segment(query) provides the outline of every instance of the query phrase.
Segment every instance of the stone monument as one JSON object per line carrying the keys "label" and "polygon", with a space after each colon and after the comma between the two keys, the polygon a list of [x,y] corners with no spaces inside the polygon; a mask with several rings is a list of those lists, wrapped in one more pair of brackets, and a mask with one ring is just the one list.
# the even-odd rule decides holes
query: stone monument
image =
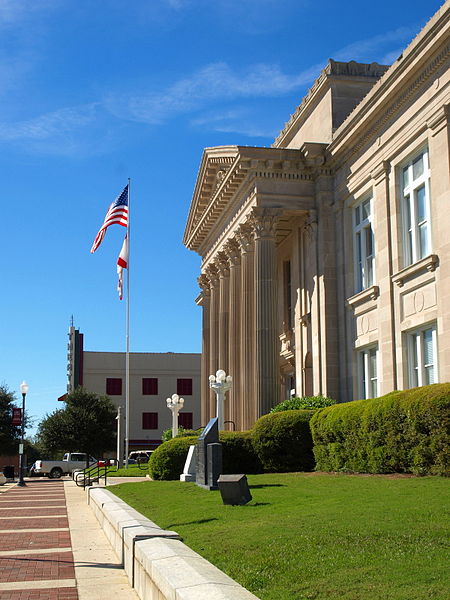
{"label": "stone monument", "polygon": [[201,487],[211,490],[218,489],[217,481],[222,471],[222,446],[219,441],[218,419],[213,417],[209,422],[198,439],[197,446],[196,483]]}

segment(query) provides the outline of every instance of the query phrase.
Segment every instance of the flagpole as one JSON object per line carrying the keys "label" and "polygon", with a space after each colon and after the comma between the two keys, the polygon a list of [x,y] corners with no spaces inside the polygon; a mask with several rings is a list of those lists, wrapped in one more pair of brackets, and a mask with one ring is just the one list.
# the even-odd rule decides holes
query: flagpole
{"label": "flagpole", "polygon": [[128,212],[127,229],[128,251],[127,280],[126,289],[127,287],[126,306],[126,349],[125,382],[125,463],[125,467],[128,468],[129,444],[130,420],[130,337],[130,254],[131,245],[130,236],[130,226],[131,208],[130,204],[131,196],[131,181],[128,177]]}

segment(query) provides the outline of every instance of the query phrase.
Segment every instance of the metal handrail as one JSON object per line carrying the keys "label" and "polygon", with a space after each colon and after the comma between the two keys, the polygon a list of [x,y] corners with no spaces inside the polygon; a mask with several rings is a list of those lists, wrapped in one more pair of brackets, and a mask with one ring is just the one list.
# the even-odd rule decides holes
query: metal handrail
{"label": "metal handrail", "polygon": [[[82,483],[79,483],[79,478],[75,476],[75,481],[76,485],[85,489],[86,485],[89,485],[93,482],[97,482],[104,477],[105,487],[107,483],[107,476],[108,472],[112,472],[113,470],[117,470],[117,459],[107,459],[107,461],[99,461],[95,464],[88,468],[83,471]],[[113,464],[111,464],[111,460],[115,460]]]}

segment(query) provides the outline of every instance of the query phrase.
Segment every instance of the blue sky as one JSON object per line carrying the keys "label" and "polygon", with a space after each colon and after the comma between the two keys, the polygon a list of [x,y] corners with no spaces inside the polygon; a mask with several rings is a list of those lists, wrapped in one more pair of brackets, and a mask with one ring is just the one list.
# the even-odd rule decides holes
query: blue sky
{"label": "blue sky", "polygon": [[0,167],[4,210],[2,222],[3,290],[0,301],[0,381],[15,391],[24,378],[30,385],[26,408],[36,421],[59,406],[55,399],[65,392],[67,332],[71,317],[85,335],[85,350],[123,351],[125,347],[125,305],[117,298],[115,265],[125,230],[111,226],[99,250],[93,256],[88,252],[109,205],[131,177],[132,183],[131,311],[131,350],[154,352],[199,352],[201,348],[201,313],[195,304],[200,258],[182,246],[182,237],[203,148],[218,145],[270,146],[329,58],[391,64],[442,3],[438,0],[380,0],[372,6],[358,0],[214,0],[0,0]]}

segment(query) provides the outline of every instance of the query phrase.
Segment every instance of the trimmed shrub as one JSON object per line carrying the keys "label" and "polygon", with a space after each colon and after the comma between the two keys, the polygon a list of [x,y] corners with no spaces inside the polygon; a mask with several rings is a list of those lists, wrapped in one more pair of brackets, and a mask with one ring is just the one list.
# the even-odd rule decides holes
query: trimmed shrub
{"label": "trimmed shrub", "polygon": [[189,446],[195,444],[197,438],[190,436],[186,437],[176,437],[161,444],[151,455],[149,462],[149,473],[153,480],[177,480],[183,471],[184,465],[187,457]]}
{"label": "trimmed shrub", "polygon": [[222,444],[223,466],[223,474],[236,474],[240,473],[247,474],[257,474],[263,472],[263,466],[258,456],[255,451],[252,440],[252,431],[246,431],[238,432],[230,431],[221,431],[219,437]]}
{"label": "trimmed shrub", "polygon": [[445,383],[392,392],[379,398],[351,402],[332,406],[317,412],[310,422],[314,443],[314,453],[318,470],[376,473],[404,472],[422,475],[429,474],[450,475],[450,384]]}
{"label": "trimmed shrub", "polygon": [[[178,436],[163,443],[152,453],[149,463],[149,475],[156,480],[177,480],[182,473],[190,445],[196,444],[198,437],[198,432],[190,431],[185,431],[182,436]],[[263,472],[263,467],[253,447],[251,432],[242,432],[220,431],[219,438],[222,444],[223,466],[223,473],[228,474],[236,473],[255,474]]]}
{"label": "trimmed shrub", "polygon": [[315,409],[320,409],[329,406],[334,405],[336,401],[327,397],[318,395],[320,396],[314,396],[294,397],[283,401],[271,409],[270,413],[278,412],[288,410]]}
{"label": "trimmed shrub", "polygon": [[315,411],[311,410],[289,410],[280,412],[270,413],[260,418],[256,423],[252,431],[253,435],[253,443],[256,453],[261,461],[265,471],[276,472],[310,471],[314,469],[314,457],[312,449],[312,439],[309,422]]}
{"label": "trimmed shrub", "polygon": [[[188,429],[184,429],[184,427],[180,425],[178,428],[178,432],[176,437],[196,436],[200,435],[198,431]],[[169,440],[173,438],[172,432],[172,428],[171,428],[164,430],[162,434],[162,441],[164,442]]]}

